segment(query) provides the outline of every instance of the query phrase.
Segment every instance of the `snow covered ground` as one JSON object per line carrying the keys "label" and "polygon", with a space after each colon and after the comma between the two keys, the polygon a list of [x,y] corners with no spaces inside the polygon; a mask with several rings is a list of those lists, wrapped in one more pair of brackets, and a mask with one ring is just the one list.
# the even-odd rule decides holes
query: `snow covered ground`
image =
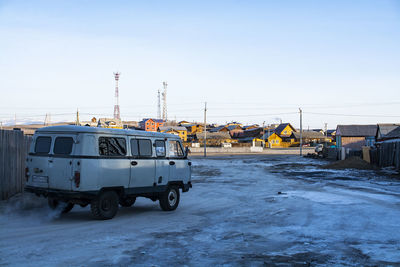
{"label": "snow covered ground", "polygon": [[357,171],[349,170],[339,171],[319,169],[320,161],[292,156],[261,155],[257,156],[231,156],[207,158],[193,158],[193,187],[190,192],[181,195],[181,204],[175,212],[162,212],[157,204],[148,199],[139,199],[132,208],[121,208],[114,220],[98,221],[92,219],[89,207],[84,208],[76,207],[69,213],[61,215],[47,208],[45,200],[27,194],[5,202],[0,202],[0,265],[41,266],[108,266],[112,265],[167,266],[208,266],[212,265],[243,266],[256,266],[272,264],[287,265],[381,265],[400,264],[400,181],[372,171]]}

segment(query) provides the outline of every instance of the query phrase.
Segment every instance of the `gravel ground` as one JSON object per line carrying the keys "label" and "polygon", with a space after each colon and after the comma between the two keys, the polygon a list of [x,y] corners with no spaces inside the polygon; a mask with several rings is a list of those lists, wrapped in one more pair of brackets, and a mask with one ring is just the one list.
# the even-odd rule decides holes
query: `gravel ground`
{"label": "gravel ground", "polygon": [[75,207],[70,213],[60,215],[59,211],[52,211],[47,208],[45,199],[26,194],[0,203],[0,266],[163,266],[208,266],[212,265],[241,266],[263,266],[267,265],[292,266],[336,265],[353,266],[400,265],[400,181],[372,170],[330,170],[321,168],[322,161],[285,155],[269,155],[193,158],[193,190],[181,195],[181,204],[175,212],[162,212],[157,204],[148,199],[139,199],[132,208],[121,208],[114,220],[98,221],[92,219],[89,208]]}

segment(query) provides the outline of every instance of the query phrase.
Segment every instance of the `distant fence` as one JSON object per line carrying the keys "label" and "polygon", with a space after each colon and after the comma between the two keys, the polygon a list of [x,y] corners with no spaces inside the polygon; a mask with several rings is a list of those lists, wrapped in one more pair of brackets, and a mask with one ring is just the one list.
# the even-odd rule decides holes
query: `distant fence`
{"label": "distant fence", "polygon": [[22,191],[25,183],[25,167],[27,155],[32,138],[32,137],[24,135],[22,131],[16,130],[0,130],[0,200],[5,200]]}
{"label": "distant fence", "polygon": [[389,143],[384,143],[380,144],[377,148],[375,148],[370,151],[370,155],[371,163],[378,165],[380,167],[386,167],[393,166],[397,169],[395,170],[400,170],[400,142],[387,142]]}

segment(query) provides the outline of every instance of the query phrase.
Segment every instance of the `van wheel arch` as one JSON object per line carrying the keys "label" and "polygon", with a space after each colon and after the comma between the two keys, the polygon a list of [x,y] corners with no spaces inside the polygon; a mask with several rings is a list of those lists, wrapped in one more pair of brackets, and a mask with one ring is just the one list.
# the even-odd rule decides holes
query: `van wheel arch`
{"label": "van wheel arch", "polygon": [[119,198],[119,199],[124,198],[125,194],[125,192],[124,187],[104,187],[100,189],[97,195],[98,196],[99,196],[103,193],[105,192],[112,191],[116,192]]}
{"label": "van wheel arch", "polygon": [[172,181],[168,183],[167,186],[168,187],[175,187],[183,189],[184,187],[184,185],[182,181]]}

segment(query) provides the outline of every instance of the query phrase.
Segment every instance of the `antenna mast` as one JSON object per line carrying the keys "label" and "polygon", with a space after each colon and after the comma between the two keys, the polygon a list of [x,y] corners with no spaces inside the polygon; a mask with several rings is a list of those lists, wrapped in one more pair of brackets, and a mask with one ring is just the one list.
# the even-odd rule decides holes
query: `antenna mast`
{"label": "antenna mast", "polygon": [[161,119],[161,101],[160,94],[160,90],[158,90],[157,99],[158,97],[157,102],[157,119]]}
{"label": "antenna mast", "polygon": [[114,73],[116,85],[115,88],[115,97],[114,114],[114,119],[120,119],[120,115],[119,98],[119,92],[118,85],[120,73],[119,72],[115,72],[117,73]]}
{"label": "antenna mast", "polygon": [[167,82],[164,81],[163,84],[164,92],[162,93],[163,101],[163,112],[162,119],[165,121],[167,121],[167,86],[168,86]]}

